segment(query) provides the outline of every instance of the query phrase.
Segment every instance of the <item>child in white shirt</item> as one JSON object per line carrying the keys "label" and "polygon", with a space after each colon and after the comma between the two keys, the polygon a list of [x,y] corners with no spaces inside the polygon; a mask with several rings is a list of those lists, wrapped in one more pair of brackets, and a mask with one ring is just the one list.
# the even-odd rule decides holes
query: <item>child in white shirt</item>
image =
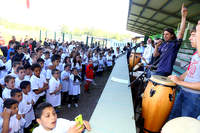
{"label": "child in white shirt", "polygon": [[11,98],[11,94],[10,96],[11,90],[15,88],[15,78],[10,75],[7,75],[4,79],[4,81],[6,85],[6,87],[4,89],[2,93],[2,96],[3,100],[8,99],[6,98]]}
{"label": "child in white shirt", "polygon": [[22,91],[22,96],[23,98],[19,105],[19,110],[21,114],[25,114],[25,117],[24,117],[26,121],[25,126],[26,130],[25,128],[25,133],[26,131],[29,132],[27,131],[31,128],[30,124],[31,125],[33,120],[35,120],[35,115],[33,110],[34,98],[33,93],[29,90],[31,90],[31,83],[28,81],[22,81],[20,85],[20,87]]}
{"label": "child in white shirt", "polygon": [[52,104],[53,107],[57,107],[61,105],[61,93],[62,85],[60,83],[60,79],[59,81],[60,74],[59,70],[55,69],[53,69],[52,72],[52,76],[50,80],[49,81],[49,89],[47,91],[46,98],[46,102],[50,102],[48,103]]}
{"label": "child in white shirt", "polygon": [[113,59],[111,53],[111,51],[109,51],[107,57],[106,56],[107,62],[106,62],[108,69],[111,69],[113,64]]}
{"label": "child in white shirt", "polygon": [[18,76],[15,80],[15,88],[20,89],[20,83],[26,79],[24,79],[25,75],[25,71],[24,67],[20,66],[17,68],[17,71],[18,75],[17,73]]}
{"label": "child in white shirt", "polygon": [[45,61],[41,58],[40,57],[37,61],[38,65],[39,63],[42,69],[41,71],[41,75],[42,75],[46,78],[47,73],[46,75],[47,71],[45,70],[44,63]]}
{"label": "child in white shirt", "polygon": [[18,77],[17,73],[18,75],[17,70],[17,69],[21,64],[21,63],[17,61],[14,61],[12,64],[12,69],[10,74],[8,74],[16,78]]}
{"label": "child in white shirt", "polygon": [[80,92],[81,77],[79,76],[78,71],[76,68],[73,68],[72,73],[70,76],[70,81],[69,96],[69,101],[68,108],[70,108],[72,103],[73,102],[74,102],[74,106],[77,107],[78,107],[78,103]]}
{"label": "child in white shirt", "polygon": [[[87,121],[83,121],[83,126],[84,128],[79,127],[78,129],[78,123],[77,125],[74,121],[70,121],[62,118],[57,118],[57,115],[55,110],[51,104],[47,103],[42,103],[38,105],[36,111],[36,120],[39,124],[39,127],[36,127],[33,131],[33,133],[67,133],[79,133],[83,131],[84,129],[85,128],[90,131],[92,129]],[[48,115],[50,117],[45,117]]]}
{"label": "child in white shirt", "polygon": [[[8,132],[11,133],[23,133],[23,129],[25,122],[25,120],[19,115],[18,114],[18,102],[17,100],[8,98],[8,100],[7,98],[4,102],[4,109],[11,110],[11,112],[9,122]],[[3,119],[1,115],[0,120],[0,132],[2,131],[4,119]]]}
{"label": "child in white shirt", "polygon": [[45,92],[48,88],[48,84],[46,83],[44,78],[40,75],[41,70],[41,66],[38,64],[33,64],[32,66],[32,70],[34,74],[32,75],[30,80],[31,84],[31,89],[33,93],[34,91],[34,100],[36,105],[34,106],[37,106],[37,104],[41,103],[45,97]]}

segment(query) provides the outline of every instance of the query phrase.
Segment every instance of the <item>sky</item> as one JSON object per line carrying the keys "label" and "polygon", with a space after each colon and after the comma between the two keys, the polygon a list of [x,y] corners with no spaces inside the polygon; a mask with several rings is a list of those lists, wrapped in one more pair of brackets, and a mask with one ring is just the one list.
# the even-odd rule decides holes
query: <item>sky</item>
{"label": "sky", "polygon": [[70,27],[71,31],[72,29],[77,27],[79,28],[88,27],[100,29],[107,31],[113,32],[124,33],[129,33],[133,35],[133,36],[138,35],[131,32],[126,31],[127,16],[128,14],[129,0],[30,0],[30,8],[28,9],[26,5],[26,0],[0,0],[0,6],[1,4],[0,12],[0,16],[7,19],[12,22],[14,22],[32,25],[37,25],[44,26],[53,30],[59,30],[60,25],[64,24]]}

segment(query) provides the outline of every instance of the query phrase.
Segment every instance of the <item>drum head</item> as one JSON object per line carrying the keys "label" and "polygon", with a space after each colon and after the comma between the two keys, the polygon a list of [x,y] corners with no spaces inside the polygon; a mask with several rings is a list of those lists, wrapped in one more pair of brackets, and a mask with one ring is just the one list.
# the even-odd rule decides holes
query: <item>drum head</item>
{"label": "drum head", "polygon": [[196,119],[189,117],[180,117],[173,119],[167,122],[163,127],[161,131],[161,133],[200,133],[200,121]]}
{"label": "drum head", "polygon": [[163,85],[171,86],[175,86],[177,85],[173,82],[167,77],[156,75],[152,75],[150,79],[150,80]]}

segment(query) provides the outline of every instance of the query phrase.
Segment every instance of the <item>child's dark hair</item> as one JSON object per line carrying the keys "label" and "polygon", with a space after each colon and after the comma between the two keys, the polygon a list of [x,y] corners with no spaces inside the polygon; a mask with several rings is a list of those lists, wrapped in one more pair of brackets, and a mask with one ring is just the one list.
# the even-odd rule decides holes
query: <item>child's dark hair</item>
{"label": "child's dark hair", "polygon": [[36,68],[40,68],[41,70],[41,68],[40,64],[36,63],[34,64],[33,64],[31,68],[33,72]]}
{"label": "child's dark hair", "polygon": [[18,61],[14,61],[12,64],[12,67],[17,67],[15,66],[22,64]]}
{"label": "child's dark hair", "polygon": [[10,98],[9,98],[5,100],[3,104],[3,108],[5,108],[10,109],[12,105],[17,104],[18,104],[18,101],[14,99]]}
{"label": "child's dark hair", "polygon": [[8,76],[5,76],[4,81],[6,83],[8,83],[11,79],[15,79],[16,78],[10,75],[6,75]]}
{"label": "child's dark hair", "polygon": [[36,49],[36,52],[40,52],[38,51],[42,50],[44,49],[40,47]]}
{"label": "child's dark hair", "polygon": [[21,66],[20,65],[17,69],[17,73],[19,73],[20,70],[24,70],[25,68]]}
{"label": "child's dark hair", "polygon": [[19,50],[20,48],[24,48],[20,45],[16,45],[16,50]]}
{"label": "child's dark hair", "polygon": [[38,60],[37,58],[37,63],[44,63],[45,62],[44,59],[40,58]]}
{"label": "child's dark hair", "polygon": [[50,53],[51,52],[47,51],[44,53],[45,55],[50,54]]}
{"label": "child's dark hair", "polygon": [[22,89],[26,89],[28,85],[31,85],[30,81],[22,81],[20,84],[20,88]]}
{"label": "child's dark hair", "polygon": [[52,71],[52,75],[53,75],[57,72],[61,72],[57,69],[53,69]]}
{"label": "child's dark hair", "polygon": [[40,103],[37,107],[35,111],[35,115],[36,119],[42,118],[41,117],[42,113],[45,108],[52,107],[53,109],[53,107],[50,103],[46,102],[42,102],[44,103]]}
{"label": "child's dark hair", "polygon": [[67,67],[71,67],[71,64],[66,64],[64,67],[64,69]]}
{"label": "child's dark hair", "polygon": [[192,29],[190,29],[190,33],[195,32],[196,32],[196,26],[192,27]]}
{"label": "child's dark hair", "polygon": [[31,69],[31,65],[28,63],[27,62],[24,66],[24,68],[25,70],[30,69]]}
{"label": "child's dark hair", "polygon": [[53,62],[57,60],[60,60],[61,58],[61,56],[57,54],[53,55],[51,58],[52,63]]}
{"label": "child's dark hair", "polygon": [[18,93],[21,93],[23,91],[19,89],[12,89],[10,94],[12,98],[13,97]]}

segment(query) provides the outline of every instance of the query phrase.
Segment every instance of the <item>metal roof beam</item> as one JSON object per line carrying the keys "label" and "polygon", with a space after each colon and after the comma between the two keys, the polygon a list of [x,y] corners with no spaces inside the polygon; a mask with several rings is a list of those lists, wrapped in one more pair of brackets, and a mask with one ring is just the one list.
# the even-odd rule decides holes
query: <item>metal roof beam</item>
{"label": "metal roof beam", "polygon": [[[152,10],[156,12],[165,14],[176,18],[180,19],[182,18],[172,13],[167,12],[157,9],[156,9],[149,7],[145,7],[148,9]],[[132,3],[132,4],[140,7],[144,7],[144,5],[133,2]],[[195,23],[193,20],[190,19],[186,19],[189,21]]]}
{"label": "metal roof beam", "polygon": [[144,32],[134,29],[128,29],[133,32],[134,32],[145,35],[152,35],[146,32]]}
{"label": "metal roof beam", "polygon": [[139,28],[146,29],[147,31],[151,31],[156,33],[160,31],[156,31],[152,29],[143,27],[144,26],[139,26],[132,24],[128,23],[128,25],[135,26]]}
{"label": "metal roof beam", "polygon": [[130,15],[131,15],[142,18],[148,20],[158,23],[162,24],[163,25],[167,25],[165,26],[171,27],[176,29],[176,27],[162,22],[157,20],[148,18],[141,16],[140,16],[136,14],[131,13]]}
{"label": "metal roof beam", "polygon": [[[140,13],[140,17],[142,15],[145,10],[145,9],[149,3],[150,1],[151,0],[147,0],[143,7],[144,7]],[[138,17],[136,21],[138,21],[139,18]]]}
{"label": "metal roof beam", "polygon": [[164,30],[163,29],[155,26],[144,23],[137,21],[129,19],[127,20],[130,21],[144,25],[146,25],[160,30]]}
{"label": "metal roof beam", "polygon": [[141,27],[133,26],[132,25],[128,27],[134,28],[138,30],[139,30],[149,33],[158,34],[160,32],[156,32],[151,30],[151,31],[147,29],[143,28],[142,30]]}

